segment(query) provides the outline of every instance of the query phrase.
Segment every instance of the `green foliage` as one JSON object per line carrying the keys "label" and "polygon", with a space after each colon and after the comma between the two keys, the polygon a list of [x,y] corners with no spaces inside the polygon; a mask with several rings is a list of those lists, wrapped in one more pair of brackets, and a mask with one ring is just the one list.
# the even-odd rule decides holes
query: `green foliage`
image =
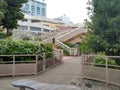
{"label": "green foliage", "polygon": [[21,11],[22,4],[27,2],[29,0],[3,0],[6,2],[7,6],[6,6],[4,11],[5,11],[4,15],[4,19],[3,17],[1,21],[2,22],[1,26],[2,24],[6,29],[7,27],[7,31],[8,33],[10,29],[11,30],[15,28],[17,28],[18,24],[17,25],[17,20],[20,20],[24,18],[24,16]]}
{"label": "green foliage", "polygon": [[73,46],[74,45],[68,42],[65,42],[63,43],[72,48]]}
{"label": "green foliage", "polygon": [[64,54],[64,55],[69,56],[70,56],[70,53],[61,47],[59,46],[57,46],[57,48],[62,49]]}
{"label": "green foliage", "polygon": [[[100,52],[105,52],[106,55],[110,55],[114,56],[112,55],[120,56],[120,27],[120,1],[118,0],[92,0],[92,6],[95,8],[89,9],[94,14],[91,17],[91,22],[87,23],[87,26],[89,30],[89,34],[90,33],[87,38],[89,38],[85,41],[87,41],[89,46],[95,53]],[[120,61],[118,61],[117,64],[120,65]]]}
{"label": "green foliage", "polygon": [[[0,55],[9,55],[18,54],[16,55],[21,54],[39,54],[40,57],[38,58],[43,58],[43,53],[47,54],[46,55],[46,58],[51,58],[53,55],[53,49],[52,44],[47,43],[43,44],[42,43],[39,47],[35,42],[33,43],[34,42],[22,41],[15,41],[8,39],[4,39],[2,40],[1,38],[0,43]],[[28,59],[28,57],[17,57],[20,58],[22,60],[24,60],[26,58],[27,61]]]}
{"label": "green foliage", "polygon": [[105,55],[101,55],[103,54],[96,56],[94,59],[94,65],[100,67],[105,67],[106,63],[106,58],[108,61],[108,63],[109,67],[113,68],[111,65],[117,66],[117,64],[114,59],[105,57]]}
{"label": "green foliage", "polygon": [[[40,45],[38,50],[37,53],[39,54],[43,53],[42,54],[45,52],[46,56],[46,58],[51,58],[53,55],[53,49],[52,44],[48,43],[44,43],[46,44],[42,44]],[[40,54],[40,58],[42,58],[43,54],[42,57]]]}
{"label": "green foliage", "polygon": [[1,25],[1,19],[4,17],[5,9],[7,5],[5,1],[1,0],[0,1],[0,27]]}
{"label": "green foliage", "polygon": [[0,39],[5,39],[6,37],[7,36],[3,33],[1,29],[0,30]]}
{"label": "green foliage", "polygon": [[92,50],[89,46],[88,43],[83,41],[83,42],[80,43],[79,48],[81,53],[84,54],[88,54],[92,52]]}

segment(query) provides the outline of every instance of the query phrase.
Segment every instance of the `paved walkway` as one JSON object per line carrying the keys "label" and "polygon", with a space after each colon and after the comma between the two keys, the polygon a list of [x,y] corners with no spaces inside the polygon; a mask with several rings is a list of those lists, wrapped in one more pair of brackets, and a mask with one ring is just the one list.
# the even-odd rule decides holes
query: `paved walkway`
{"label": "paved walkway", "polygon": [[[13,81],[21,79],[29,79],[34,80],[40,82],[48,83],[52,84],[69,85],[79,86],[81,89],[81,78],[80,80],[81,76],[80,78],[81,74],[81,64],[80,66],[81,57],[64,57],[63,64],[60,65],[44,73],[40,74],[37,76],[34,75],[30,76],[24,76],[8,77],[0,77],[0,90],[20,90],[18,89],[13,87],[11,84]],[[120,87],[112,86],[114,85],[109,85],[109,88],[107,88],[105,83],[96,82],[96,81],[85,80],[85,84],[86,82],[85,86],[86,86],[84,90],[120,90]]]}
{"label": "paved walkway", "polygon": [[44,73],[37,76],[31,75],[33,76],[24,76],[8,77],[0,77],[0,90],[18,90],[18,89],[13,87],[11,84],[13,81],[20,79],[29,79],[41,82],[53,84],[60,84],[69,85],[78,84],[76,80],[79,80],[80,76],[81,69],[80,64],[80,59],[82,58],[78,57],[64,57],[63,64],[60,65]]}

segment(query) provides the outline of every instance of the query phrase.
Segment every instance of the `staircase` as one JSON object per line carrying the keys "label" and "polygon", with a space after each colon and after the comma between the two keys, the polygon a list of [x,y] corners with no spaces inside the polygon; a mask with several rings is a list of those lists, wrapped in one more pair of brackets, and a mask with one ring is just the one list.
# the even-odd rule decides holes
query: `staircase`
{"label": "staircase", "polygon": [[43,40],[41,43],[45,42],[49,42],[52,43],[52,38],[54,37],[56,41],[56,44],[61,47],[65,50],[69,52],[70,55],[76,56],[78,53],[78,52],[77,48],[71,48],[63,43],[61,42],[63,42],[70,39],[71,38],[72,38],[81,33],[86,33],[87,32],[87,28],[86,30],[85,28],[81,26],[82,27],[75,28],[77,29],[68,30],[64,31],[53,36],[48,38],[48,39]]}

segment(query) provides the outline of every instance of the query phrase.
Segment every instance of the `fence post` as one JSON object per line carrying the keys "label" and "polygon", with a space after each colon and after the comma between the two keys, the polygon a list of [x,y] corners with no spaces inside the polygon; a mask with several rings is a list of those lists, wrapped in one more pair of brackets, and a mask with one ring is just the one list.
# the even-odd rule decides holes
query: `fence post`
{"label": "fence post", "polygon": [[81,67],[82,80],[82,89],[85,90],[85,86],[84,77],[84,72],[83,68],[84,64],[84,57],[85,56],[81,55],[81,65],[82,69]]}
{"label": "fence post", "polygon": [[43,54],[43,71],[47,70],[46,69],[46,56],[44,52]]}
{"label": "fence post", "polygon": [[58,57],[55,56],[56,52],[54,49],[53,54],[53,59],[52,63],[53,65],[52,66],[56,65],[55,64],[55,59]]}
{"label": "fence post", "polygon": [[25,90],[25,87],[20,87],[20,90]]}
{"label": "fence post", "polygon": [[71,47],[69,50],[70,57],[72,55],[71,51]]}
{"label": "fence post", "polygon": [[36,54],[35,57],[36,61],[35,68],[35,75],[37,75],[38,71],[37,72],[38,66],[37,68],[38,64],[38,54]]}
{"label": "fence post", "polygon": [[63,50],[60,50],[60,62],[62,62],[63,58]]}
{"label": "fence post", "polygon": [[106,57],[105,61],[106,59],[106,83],[108,86],[108,58]]}
{"label": "fence post", "polygon": [[15,55],[13,55],[13,63],[12,72],[14,78],[15,75]]}

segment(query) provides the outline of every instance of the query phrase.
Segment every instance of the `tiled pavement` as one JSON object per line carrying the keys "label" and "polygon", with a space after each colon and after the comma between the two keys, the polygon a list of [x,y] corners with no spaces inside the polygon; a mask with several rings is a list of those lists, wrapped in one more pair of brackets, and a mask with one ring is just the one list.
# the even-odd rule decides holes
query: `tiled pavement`
{"label": "tiled pavement", "polygon": [[69,85],[72,80],[80,75],[80,57],[75,57],[77,58],[71,57],[64,57],[63,64],[60,65],[46,72],[36,76],[32,75],[33,76],[24,76],[8,77],[0,77],[0,90],[18,90],[18,89],[13,87],[11,84],[13,81],[20,79],[29,79],[41,82],[55,84],[62,84]]}
{"label": "tiled pavement", "polygon": [[[32,75],[33,76],[24,76],[8,77],[0,77],[0,90],[20,90],[17,88],[15,88],[10,84],[14,81],[20,79],[29,79],[41,82],[53,84],[58,84],[71,85],[75,85],[80,87],[81,88],[82,88],[81,85],[82,84],[81,79],[81,64],[80,66],[81,57],[64,57],[63,64],[60,65],[46,72],[36,76]],[[94,81],[90,81],[86,80],[86,82],[85,80],[86,86],[84,90],[120,90],[120,88],[115,86],[110,85],[109,88],[106,88],[106,84]]]}

